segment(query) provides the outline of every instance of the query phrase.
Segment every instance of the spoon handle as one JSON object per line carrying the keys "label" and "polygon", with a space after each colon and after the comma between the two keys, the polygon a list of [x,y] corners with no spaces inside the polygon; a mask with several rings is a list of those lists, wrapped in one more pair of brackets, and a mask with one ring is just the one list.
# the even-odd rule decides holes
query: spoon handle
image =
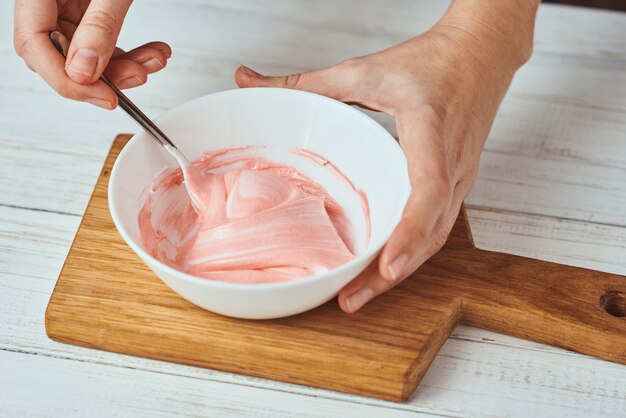
{"label": "spoon handle", "polygon": [[[176,158],[183,167],[188,166],[189,162],[173,143],[150,118],[145,115],[132,101],[103,74],[99,79],[111,88],[118,98],[119,106],[153,137],[161,145]],[[69,43],[67,39],[64,35],[57,31],[50,32],[50,38],[55,48],[65,57]]]}
{"label": "spoon handle", "polygon": [[159,127],[154,124],[151,119],[144,114],[122,91],[118,89],[112,81],[111,81],[103,74],[99,79],[111,88],[118,98],[119,106],[129,115],[142,127],[152,135],[161,145],[176,148],[176,147],[166,135],[161,131]]}

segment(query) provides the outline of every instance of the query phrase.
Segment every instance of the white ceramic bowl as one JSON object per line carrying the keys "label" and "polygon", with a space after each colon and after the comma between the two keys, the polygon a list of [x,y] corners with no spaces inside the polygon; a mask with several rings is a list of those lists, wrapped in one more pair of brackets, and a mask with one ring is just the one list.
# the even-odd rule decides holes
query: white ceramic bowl
{"label": "white ceramic bowl", "polygon": [[144,131],[134,136],[119,155],[111,174],[108,193],[110,210],[117,229],[128,244],[162,281],[184,298],[205,309],[228,316],[253,319],[265,319],[293,315],[316,307],[335,297],[341,288],[360,273],[376,257],[399,220],[410,189],[405,156],[392,136],[381,126],[365,114],[347,105],[320,95],[285,89],[262,88],[231,90],[204,96],[181,105],[159,116],[156,121],[189,159],[199,158],[204,152],[221,148],[246,145],[266,145],[283,148],[299,147],[315,152],[332,162],[360,189],[364,191],[369,201],[371,225],[371,237],[368,246],[351,261],[325,273],[292,281],[266,284],[234,284],[195,277],[174,269],[153,258],[144,250],[138,227],[138,214],[145,198],[145,192],[155,176],[166,167],[175,166],[175,161]]}

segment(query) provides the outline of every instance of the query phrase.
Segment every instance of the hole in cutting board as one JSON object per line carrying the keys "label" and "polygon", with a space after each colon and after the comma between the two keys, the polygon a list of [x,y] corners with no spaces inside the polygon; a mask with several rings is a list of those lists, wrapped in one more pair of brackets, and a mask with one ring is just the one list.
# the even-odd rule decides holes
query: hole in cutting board
{"label": "hole in cutting board", "polygon": [[604,293],[600,299],[600,304],[603,309],[609,314],[615,317],[626,317],[626,296],[623,292],[617,291],[608,291]]}

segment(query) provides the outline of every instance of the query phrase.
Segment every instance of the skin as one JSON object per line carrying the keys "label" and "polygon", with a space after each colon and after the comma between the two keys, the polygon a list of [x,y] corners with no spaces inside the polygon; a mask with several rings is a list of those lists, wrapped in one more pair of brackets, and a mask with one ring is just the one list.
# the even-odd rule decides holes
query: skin
{"label": "skin", "polygon": [[[425,33],[393,47],[370,55],[350,59],[332,67],[285,76],[264,76],[244,66],[235,71],[235,80],[240,87],[279,87],[310,91],[363,107],[387,113],[395,118],[400,144],[407,157],[412,191],[399,223],[377,260],[341,291],[338,298],[341,309],[350,313],[355,312],[372,299],[399,284],[443,246],[458,214],[462,203],[474,184],[478,170],[480,155],[499,106],[517,69],[529,59],[532,51],[534,22],[539,0],[455,0],[441,20]],[[117,105],[114,95],[97,79],[102,70],[122,87],[127,88],[145,83],[148,74],[162,69],[172,52],[166,44],[158,42],[147,44],[126,53],[114,47],[130,1],[58,1],[17,0],[15,11],[15,47],[27,64],[65,97],[85,101],[111,109]],[[51,45],[46,35],[53,29],[62,30],[72,41],[66,63]],[[88,52],[94,72],[85,71],[85,61],[74,62],[79,50]]]}
{"label": "skin", "polygon": [[[117,99],[114,93],[102,82],[98,80],[103,71],[121,89],[136,87],[145,83],[149,74],[156,72],[164,68],[172,52],[170,47],[164,42],[150,42],[127,52],[115,46],[124,19],[132,1],[120,0],[16,0],[14,19],[14,47],[30,69],[36,72],[63,97],[86,102],[110,110],[117,106]],[[49,38],[49,32],[58,30],[71,40],[67,61],[54,49]]]}

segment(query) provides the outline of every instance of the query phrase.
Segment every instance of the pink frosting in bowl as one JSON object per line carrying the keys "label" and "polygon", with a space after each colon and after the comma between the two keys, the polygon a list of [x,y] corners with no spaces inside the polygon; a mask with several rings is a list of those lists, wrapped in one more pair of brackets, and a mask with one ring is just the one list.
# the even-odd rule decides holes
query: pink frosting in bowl
{"label": "pink frosting in bowl", "polygon": [[[138,217],[139,227],[144,247],[149,254],[158,260],[180,271],[202,278],[227,282],[256,284],[286,281],[323,273],[351,260],[356,256],[356,238],[353,224],[342,207],[324,188],[295,168],[285,163],[274,162],[264,155],[268,153],[266,147],[235,147],[206,153],[186,169],[185,182],[180,168],[167,169],[155,178]],[[321,156],[301,149],[289,150],[297,158],[310,160],[336,177],[336,181],[345,182],[356,199],[360,200],[366,227],[366,240],[369,240],[369,211],[365,194],[355,188],[341,172]],[[196,204],[195,208],[188,195],[192,196]]]}
{"label": "pink frosting in bowl", "polygon": [[[159,279],[188,301],[213,312],[239,318],[262,319],[293,315],[313,308],[333,298],[339,290],[372,263],[399,221],[410,190],[404,154],[393,137],[380,125],[363,113],[347,105],[319,95],[291,90],[266,88],[233,90],[207,95],[177,107],[156,118],[157,123],[174,140],[185,155],[194,160],[202,176],[200,183],[216,183],[218,187],[205,189],[212,193],[222,193],[216,207],[207,207],[202,217],[191,209],[181,174],[170,155],[144,132],[136,134],[118,156],[110,176],[108,195],[109,208],[115,225],[124,240]],[[176,220],[168,232],[168,216]],[[320,241],[329,241],[320,249],[315,248]],[[272,242],[280,247],[268,248]]]}

